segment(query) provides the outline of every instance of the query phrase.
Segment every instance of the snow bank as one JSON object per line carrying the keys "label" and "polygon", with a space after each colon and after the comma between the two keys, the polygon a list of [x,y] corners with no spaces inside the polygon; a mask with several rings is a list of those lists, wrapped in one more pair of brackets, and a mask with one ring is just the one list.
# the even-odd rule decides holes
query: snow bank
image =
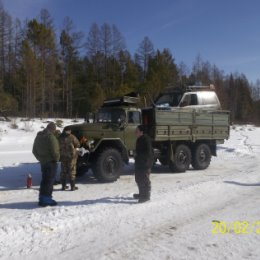
{"label": "snow bank", "polygon": [[[173,174],[169,172],[168,168],[157,165],[153,171],[151,178],[152,182],[152,201],[144,204],[138,204],[132,198],[132,193],[137,191],[133,176],[134,170],[133,163],[126,167],[120,178],[116,183],[102,184],[96,182],[89,173],[77,180],[80,190],[74,192],[66,191],[60,191],[60,187],[55,187],[54,197],[60,204],[56,207],[38,208],[37,203],[38,191],[40,180],[40,167],[31,154],[32,143],[37,132],[47,124],[36,118],[28,131],[21,130],[24,123],[18,120],[18,129],[10,129],[9,123],[0,122],[0,209],[0,259],[45,259],[49,258],[60,259],[128,259],[259,259],[260,250],[259,246],[260,236],[254,228],[249,234],[237,234],[233,231],[228,234],[212,234],[212,220],[230,222],[247,220],[249,224],[260,220],[260,183],[259,179],[260,165],[260,128],[249,125],[240,126],[236,125],[231,130],[231,138],[218,148],[218,156],[212,159],[210,167],[203,171],[195,171],[191,169],[183,174]],[[25,181],[28,171],[33,174],[33,189],[25,189]],[[64,125],[70,124],[72,120],[65,120]]]}

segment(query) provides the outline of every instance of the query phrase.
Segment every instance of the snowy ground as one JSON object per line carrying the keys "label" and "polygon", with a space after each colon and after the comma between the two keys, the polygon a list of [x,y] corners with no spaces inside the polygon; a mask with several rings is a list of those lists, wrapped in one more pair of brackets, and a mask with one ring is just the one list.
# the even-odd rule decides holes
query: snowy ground
{"label": "snowy ground", "polygon": [[[157,165],[151,177],[152,185],[152,200],[144,204],[138,204],[131,198],[136,189],[133,174],[133,164],[128,165],[117,182],[109,184],[98,184],[89,173],[78,180],[79,191],[59,191],[60,187],[55,187],[54,197],[60,204],[56,207],[38,208],[37,202],[40,174],[39,165],[31,154],[32,143],[36,133],[46,124],[39,120],[30,123],[17,120],[18,129],[10,129],[10,123],[0,122],[0,259],[137,259],[260,259],[260,221],[260,203],[260,129],[253,126],[234,126],[231,131],[231,138],[218,148],[218,157],[214,158],[209,168],[203,171],[195,171],[191,169],[184,174],[171,174],[167,168]],[[225,221],[230,228],[228,234],[212,234],[213,226],[211,221]],[[248,221],[248,228],[244,225],[244,231],[249,234],[237,234],[231,224],[236,221]],[[33,189],[25,189],[25,182],[28,172],[33,174]],[[71,120],[67,120],[64,124],[71,124]]]}

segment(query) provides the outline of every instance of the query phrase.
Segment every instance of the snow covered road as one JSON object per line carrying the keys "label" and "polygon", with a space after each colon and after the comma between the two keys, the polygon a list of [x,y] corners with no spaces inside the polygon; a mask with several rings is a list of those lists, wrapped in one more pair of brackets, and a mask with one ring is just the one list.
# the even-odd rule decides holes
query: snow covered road
{"label": "snow covered road", "polygon": [[[0,143],[0,259],[66,259],[70,258],[77,259],[259,259],[260,251],[260,223],[252,227],[253,222],[260,221],[260,129],[253,126],[234,126],[231,132],[231,139],[218,147],[218,157],[214,158],[209,168],[203,171],[195,171],[191,169],[183,174],[171,174],[167,168],[157,165],[151,177],[152,183],[152,200],[144,204],[138,204],[132,199],[132,195],[136,190],[133,174],[133,163],[124,168],[124,172],[117,182],[109,184],[98,184],[89,173],[78,180],[79,190],[74,192],[66,191],[60,191],[59,187],[55,187],[54,197],[59,203],[58,207],[37,208],[37,200],[40,177],[39,166],[30,154],[21,152],[26,150],[32,143],[35,132],[25,134],[24,142],[18,150],[11,146],[6,147],[6,138],[10,138],[9,132],[2,136]],[[232,228],[228,234],[212,234],[213,226],[211,221],[223,221],[228,224],[237,221],[247,221],[250,227],[245,230],[248,234],[238,234]],[[33,172],[33,189],[24,188],[27,172]],[[9,152],[2,156],[5,151]]]}

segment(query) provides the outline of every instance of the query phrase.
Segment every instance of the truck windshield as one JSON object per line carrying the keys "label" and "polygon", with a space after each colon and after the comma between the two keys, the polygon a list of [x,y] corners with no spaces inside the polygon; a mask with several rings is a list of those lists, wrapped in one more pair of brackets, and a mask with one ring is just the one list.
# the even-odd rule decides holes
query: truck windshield
{"label": "truck windshield", "polygon": [[174,107],[178,106],[179,103],[182,97],[182,94],[180,93],[165,93],[167,94],[163,94],[155,101],[156,105],[160,107],[170,107],[168,106]]}
{"label": "truck windshield", "polygon": [[125,121],[126,117],[125,111],[122,109],[114,109],[104,108],[99,110],[96,116],[96,122],[103,123],[101,122],[118,123],[124,121]]}

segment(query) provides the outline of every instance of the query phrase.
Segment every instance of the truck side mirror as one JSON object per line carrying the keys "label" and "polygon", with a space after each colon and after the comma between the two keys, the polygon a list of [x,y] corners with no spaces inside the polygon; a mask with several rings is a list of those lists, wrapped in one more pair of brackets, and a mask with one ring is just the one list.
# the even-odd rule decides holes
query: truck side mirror
{"label": "truck side mirror", "polygon": [[125,119],[119,118],[118,121],[119,128],[122,129],[126,127],[127,123]]}

